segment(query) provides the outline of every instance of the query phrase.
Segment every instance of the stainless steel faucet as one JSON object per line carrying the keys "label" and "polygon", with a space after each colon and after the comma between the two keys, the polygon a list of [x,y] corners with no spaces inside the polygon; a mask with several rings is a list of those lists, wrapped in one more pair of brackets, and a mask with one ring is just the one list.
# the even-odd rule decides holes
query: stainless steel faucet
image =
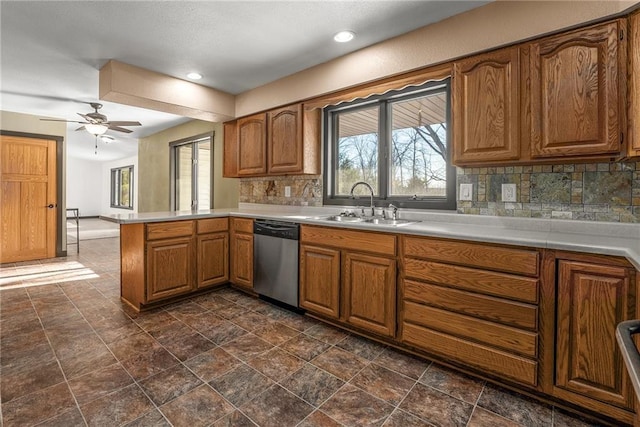
{"label": "stainless steel faucet", "polygon": [[396,220],[398,219],[398,209],[395,205],[391,204],[389,204],[389,208],[393,209],[392,214],[392,215],[391,219]]}
{"label": "stainless steel faucet", "polygon": [[361,181],[360,182],[356,182],[351,188],[350,192],[350,196],[355,199],[359,198],[358,197],[357,195],[354,195],[354,190],[358,185],[362,185],[366,186],[369,190],[371,194],[370,193],[370,198],[371,216],[375,216],[375,209],[373,201],[374,194],[374,190],[367,182]]}

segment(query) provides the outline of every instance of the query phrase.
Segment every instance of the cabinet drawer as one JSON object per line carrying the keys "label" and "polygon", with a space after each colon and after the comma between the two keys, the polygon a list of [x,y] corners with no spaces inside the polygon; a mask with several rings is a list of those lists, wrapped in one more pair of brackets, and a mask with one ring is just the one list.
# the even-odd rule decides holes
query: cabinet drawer
{"label": "cabinet drawer", "polygon": [[509,274],[476,269],[410,258],[404,258],[405,276],[445,285],[450,287],[532,303],[538,303],[538,279],[523,277]]}
{"label": "cabinet drawer", "polygon": [[473,243],[424,238],[409,237],[405,236],[403,240],[403,252],[404,256],[421,258],[486,269],[496,270],[535,276],[539,275],[539,257],[537,251],[523,249],[503,247],[479,243]]}
{"label": "cabinet drawer", "polygon": [[302,226],[301,231],[301,242],[337,247],[343,249],[348,249],[355,250],[359,252],[367,252],[391,256],[395,256],[396,252],[396,236],[388,234],[381,234],[373,232],[362,232],[342,229]]}
{"label": "cabinet drawer", "polygon": [[228,230],[228,218],[212,218],[208,219],[202,219],[197,221],[197,233],[199,234],[219,232]]}
{"label": "cabinet drawer", "polygon": [[194,221],[175,221],[173,222],[164,222],[147,224],[147,240],[153,240],[169,238],[191,236],[194,231]]}
{"label": "cabinet drawer", "polygon": [[532,386],[537,386],[537,372],[538,362],[479,344],[471,342],[409,323],[403,323],[403,342],[418,347],[426,351],[490,373]]}
{"label": "cabinet drawer", "polygon": [[427,327],[431,329],[485,344],[528,357],[535,358],[537,354],[537,346],[538,334],[459,314],[407,301],[404,304],[404,321]]}
{"label": "cabinet drawer", "polygon": [[232,231],[244,233],[253,233],[253,219],[235,218],[231,218],[231,227]]}
{"label": "cabinet drawer", "polygon": [[529,304],[513,302],[497,298],[428,284],[404,280],[404,299],[459,313],[512,326],[536,330],[537,326],[537,307]]}

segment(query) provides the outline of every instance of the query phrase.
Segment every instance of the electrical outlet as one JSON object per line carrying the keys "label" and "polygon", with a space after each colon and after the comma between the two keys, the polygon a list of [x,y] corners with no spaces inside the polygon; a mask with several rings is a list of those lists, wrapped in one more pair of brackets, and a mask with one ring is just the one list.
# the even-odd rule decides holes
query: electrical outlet
{"label": "electrical outlet", "polygon": [[473,184],[460,184],[459,199],[459,200],[464,201],[470,201],[472,200],[473,188]]}
{"label": "electrical outlet", "polygon": [[284,194],[286,198],[291,197],[291,187],[289,186],[285,186],[284,189]]}
{"label": "electrical outlet", "polygon": [[502,201],[505,202],[516,202],[516,184],[502,184]]}

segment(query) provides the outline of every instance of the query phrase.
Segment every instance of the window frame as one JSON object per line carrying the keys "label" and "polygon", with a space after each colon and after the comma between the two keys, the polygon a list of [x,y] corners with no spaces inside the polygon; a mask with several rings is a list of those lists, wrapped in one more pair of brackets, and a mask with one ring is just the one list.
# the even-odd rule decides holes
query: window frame
{"label": "window frame", "polygon": [[[362,198],[356,199],[343,195],[335,195],[337,164],[336,166],[338,140],[337,135],[339,119],[335,119],[340,113],[356,111],[369,108],[375,105],[379,105],[378,142],[378,188],[373,188],[377,194],[373,199],[375,207],[386,207],[391,203],[400,208],[428,209],[441,210],[453,210],[457,209],[456,192],[456,167],[452,164],[451,77],[440,80],[428,82],[424,84],[352,101],[333,106],[326,107],[323,111],[323,144],[324,148],[323,177],[323,205],[359,206],[363,204]],[[446,167],[446,197],[420,197],[414,198],[410,196],[390,196],[391,156],[391,109],[394,103],[420,97],[436,92],[444,92],[447,104],[445,113],[446,121],[447,152]]]}
{"label": "window frame", "polygon": [[[134,164],[110,169],[110,177],[111,181],[110,186],[110,208],[133,210],[134,206]],[[122,171],[129,169],[129,205],[123,205],[120,201],[122,178]]]}
{"label": "window frame", "polygon": [[[191,197],[191,210],[209,209],[213,209],[214,183],[214,166],[214,140],[215,132],[209,132],[173,141],[169,143],[170,151],[170,205],[172,210],[177,211],[176,206],[177,200],[176,193],[177,189],[176,182],[176,149],[181,146],[192,145]],[[209,172],[210,182],[210,202],[208,207],[199,207],[197,198],[198,192],[198,171],[199,165],[197,144],[209,138],[210,150]]]}

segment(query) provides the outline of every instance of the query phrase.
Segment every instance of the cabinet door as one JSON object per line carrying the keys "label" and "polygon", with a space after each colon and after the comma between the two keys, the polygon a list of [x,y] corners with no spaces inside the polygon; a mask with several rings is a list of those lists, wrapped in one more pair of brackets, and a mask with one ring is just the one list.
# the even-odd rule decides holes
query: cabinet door
{"label": "cabinet door", "polygon": [[225,283],[229,281],[229,265],[228,261],[229,247],[229,240],[228,233],[217,233],[201,235],[197,237],[197,242],[198,264],[197,268],[198,276],[197,287],[200,288]]}
{"label": "cabinet door", "polygon": [[233,178],[238,177],[238,146],[237,125],[237,121],[232,121],[223,123],[223,132],[224,136],[223,145],[223,176],[226,177]]}
{"label": "cabinet door", "polygon": [[267,135],[266,122],[266,114],[263,113],[243,118],[237,120],[237,134],[238,138],[237,155],[238,160],[237,173],[240,176],[266,174],[267,170],[267,160],[266,139]]}
{"label": "cabinet door", "polygon": [[396,314],[396,261],[391,259],[354,253],[347,253],[345,257],[344,268],[344,319],[351,324],[378,334],[393,337],[395,336]]}
{"label": "cabinet door", "polygon": [[453,127],[454,145],[453,164],[484,163],[518,159],[520,155],[519,132],[519,51],[518,46],[469,58],[455,63],[453,74]]}
{"label": "cabinet door", "polygon": [[268,114],[269,174],[296,173],[301,173],[303,168],[303,161],[302,120],[302,104],[295,105],[271,111]]}
{"label": "cabinet door", "polygon": [[249,289],[253,289],[253,235],[241,233],[232,232],[231,237],[231,282],[236,285],[244,287]]}
{"label": "cabinet door", "polygon": [[640,11],[635,13],[630,17],[629,52],[629,74],[630,78],[629,82],[630,106],[630,111],[628,116],[629,124],[629,137],[630,141],[629,148],[629,156],[640,156]]}
{"label": "cabinet door", "polygon": [[556,386],[569,391],[623,407],[632,408],[632,399],[631,390],[620,352],[616,342],[615,331],[617,324],[633,317],[632,296],[630,286],[630,270],[621,267],[597,265],[575,261],[561,260],[558,265],[556,353]]}
{"label": "cabinet door", "polygon": [[620,154],[621,122],[619,100],[620,93],[619,82],[620,67],[625,67],[619,60],[619,38],[620,20],[609,23],[548,38],[531,44],[530,66],[531,78],[531,155],[535,158],[596,155],[601,154]]}
{"label": "cabinet door", "polygon": [[300,246],[300,279],[299,290],[300,306],[312,312],[331,318],[338,319],[340,314],[340,251],[334,249],[305,245]]}
{"label": "cabinet door", "polygon": [[189,237],[166,240],[159,240],[148,242],[146,246],[147,258],[147,278],[146,301],[150,302],[189,292],[194,288],[194,273],[195,269],[194,246],[194,239]]}

